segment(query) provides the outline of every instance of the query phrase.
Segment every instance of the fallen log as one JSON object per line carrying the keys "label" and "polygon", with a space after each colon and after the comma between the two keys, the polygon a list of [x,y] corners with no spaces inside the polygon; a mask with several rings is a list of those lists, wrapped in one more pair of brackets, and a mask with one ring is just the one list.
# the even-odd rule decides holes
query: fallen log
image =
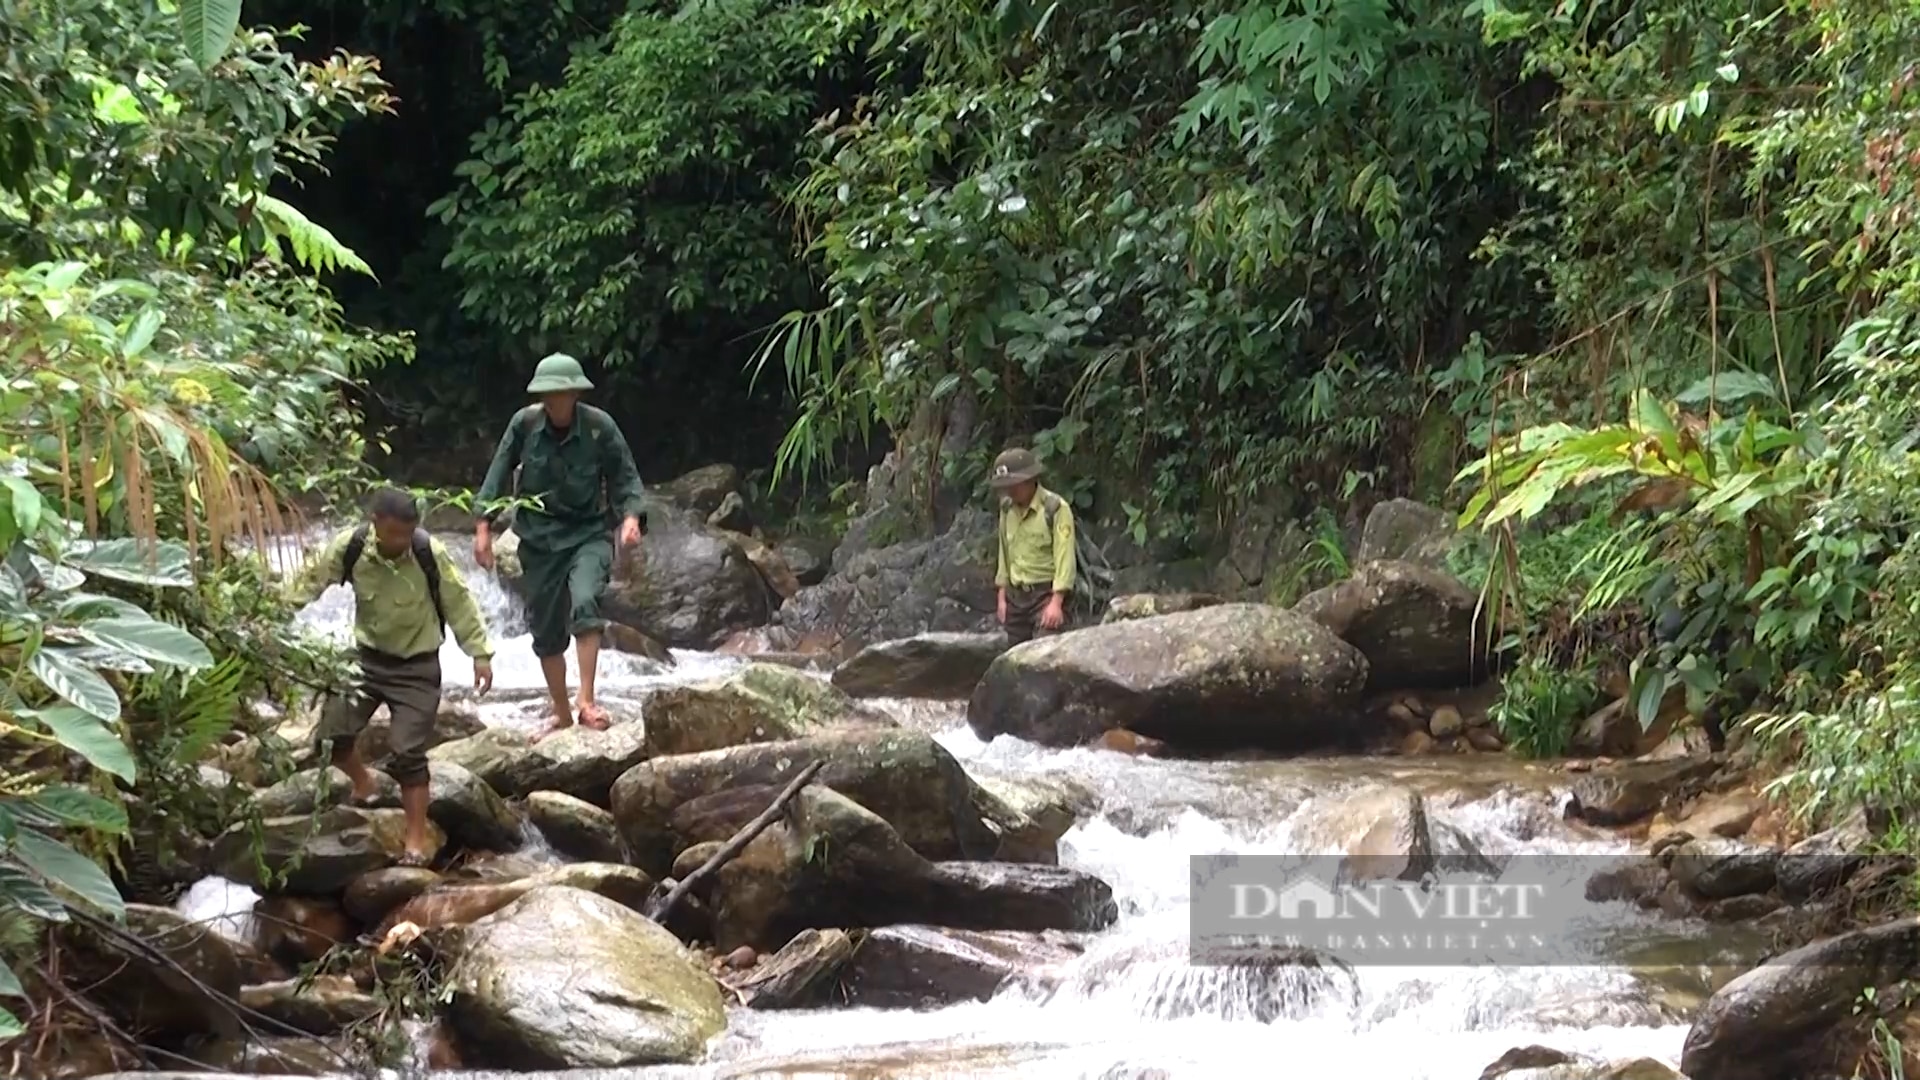
{"label": "fallen log", "polygon": [[803,787],[825,767],[825,761],[816,760],[803,768],[765,810],[745,825],[717,852],[661,896],[658,890],[647,900],[645,914],[654,921],[664,925],[674,909],[693,888],[710,877],[736,857],[758,836],[783,815],[787,807]]}

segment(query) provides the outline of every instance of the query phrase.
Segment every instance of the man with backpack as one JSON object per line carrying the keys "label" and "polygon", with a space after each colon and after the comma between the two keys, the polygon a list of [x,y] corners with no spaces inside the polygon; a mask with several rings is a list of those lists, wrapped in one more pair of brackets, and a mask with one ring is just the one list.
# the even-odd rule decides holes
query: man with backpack
{"label": "man with backpack", "polygon": [[[539,658],[552,701],[553,719],[542,737],[572,726],[576,712],[581,725],[604,731],[609,719],[594,697],[602,630],[608,624],[599,611],[600,597],[610,580],[615,551],[615,524],[619,543],[637,559],[646,522],[642,484],[625,438],[610,414],[580,402],[582,393],[593,388],[576,359],[557,352],[540,361],[526,390],[541,400],[517,413],[503,435],[477,497],[474,558],[484,568],[493,568],[492,530],[495,518],[486,508],[506,494],[516,466],[520,470],[518,495],[538,499],[538,505],[516,509],[512,526],[519,538],[523,589],[529,609],[533,652]],[[569,702],[565,652],[570,635],[575,647],[581,683],[577,702]]]}
{"label": "man with backpack", "polygon": [[323,707],[318,736],[331,743],[332,763],[351,779],[353,802],[364,806],[374,795],[373,779],[357,751],[356,742],[378,705],[387,705],[392,723],[390,774],[399,783],[406,824],[403,866],[427,866],[433,858],[428,832],[429,776],[427,757],[441,698],[442,680],[440,650],[448,628],[473,663],[475,688],[482,694],[492,687],[491,646],[483,616],[444,546],[421,529],[418,507],[409,493],[388,487],[373,494],[368,523],[339,533],[290,587],[291,599],[301,606],[315,601],[330,585],[345,584],[353,590],[360,677],[353,689],[329,697]]}
{"label": "man with backpack", "polygon": [[997,533],[997,616],[1013,646],[1029,641],[1038,633],[1056,633],[1066,625],[1066,602],[1075,585],[1077,540],[1073,515],[1065,500],[1037,483],[1043,468],[1030,450],[1014,447],[997,456],[988,482],[1002,497]]}

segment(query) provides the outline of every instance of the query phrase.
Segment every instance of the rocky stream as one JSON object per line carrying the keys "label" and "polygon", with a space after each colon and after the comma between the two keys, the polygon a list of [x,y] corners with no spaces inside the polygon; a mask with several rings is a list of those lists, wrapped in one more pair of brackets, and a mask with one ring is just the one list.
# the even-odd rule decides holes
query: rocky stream
{"label": "rocky stream", "polygon": [[[1358,1077],[1383,1080],[1650,1080],[1678,1075],[1685,1054],[1697,1080],[1790,1080],[1766,1039],[1785,1039],[1766,1010],[1837,993],[1830,986],[1772,1005],[1728,1001],[1723,986],[1756,963],[1794,918],[1788,860],[1829,869],[1852,852],[1829,836],[1782,853],[1767,811],[1719,756],[1675,738],[1637,762],[1530,763],[1475,748],[1482,713],[1401,696],[1386,710],[1419,728],[1386,752],[1220,752],[1257,708],[1310,716],[1340,686],[1343,643],[1238,604],[1101,626],[1108,653],[1162,673],[1132,697],[1083,678],[1044,642],[1013,672],[985,638],[930,634],[841,665],[689,649],[605,655],[600,685],[615,726],[527,745],[543,714],[541,682],[511,589],[468,564],[464,542],[449,538],[502,642],[493,693],[480,701],[461,689],[468,662],[447,644],[448,701],[434,761],[433,815],[450,852],[437,871],[393,869],[396,809],[345,807],[315,768],[265,789],[261,858],[236,831],[213,849],[218,874],[196,882],[173,908],[136,911],[151,933],[211,925],[218,939],[196,969],[262,1015],[309,1034],[193,1041],[195,1060],[235,1071],[306,1076],[350,1071],[336,1034],[372,1020],[382,1006],[352,974],[300,981],[289,966],[355,940],[404,949],[417,939],[451,961],[439,1021],[407,1026],[418,1068],[632,1078]],[[1551,855],[1580,901],[1547,954],[1528,963],[1431,965],[1359,945],[1236,965],[1194,964],[1189,941],[1193,856],[1298,852],[1389,861],[1389,879],[1497,880],[1512,867]],[[699,865],[811,760],[826,766],[772,827],[661,927],[638,914],[658,882]],[[302,617],[344,638],[351,598],[334,588]],[[1217,679],[1208,666],[1286,669],[1276,684]],[[1205,759],[1158,753],[1163,737],[1187,734],[1212,748]],[[259,864],[292,866],[280,895],[261,896]],[[1208,659],[1178,645],[1196,627],[1215,635]],[[1093,714],[1089,701],[1133,713],[1127,729]],[[1379,571],[1367,587],[1392,594],[1395,571]],[[1701,1032],[1695,1020],[1718,1007],[1723,1028]],[[247,749],[224,767],[245,780]],[[287,718],[290,743],[312,718]],[[1458,751],[1420,754],[1439,737]]]}

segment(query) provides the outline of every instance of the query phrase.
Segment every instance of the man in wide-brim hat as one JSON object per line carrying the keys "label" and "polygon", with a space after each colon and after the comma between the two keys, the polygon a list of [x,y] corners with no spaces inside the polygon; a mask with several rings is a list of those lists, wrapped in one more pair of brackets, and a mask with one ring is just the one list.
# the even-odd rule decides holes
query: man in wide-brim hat
{"label": "man in wide-brim hat", "polygon": [[[517,508],[511,528],[519,536],[523,591],[528,603],[533,650],[540,663],[552,700],[553,718],[544,735],[572,726],[576,714],[581,725],[604,730],[609,719],[594,697],[603,619],[599,599],[609,583],[617,539],[637,559],[646,521],[642,485],[628,444],[612,416],[579,400],[593,386],[574,357],[557,352],[540,361],[526,391],[540,400],[517,413],[503,436],[479,492],[475,533],[475,558],[483,568],[493,566],[492,531],[496,516],[486,509],[504,495],[516,465],[520,468],[518,495],[539,498],[538,506]],[[581,683],[577,701],[569,701],[564,653],[570,636],[575,646]]]}
{"label": "man in wide-brim hat", "polygon": [[1075,582],[1075,521],[1070,507],[1063,498],[1039,485],[1043,469],[1035,454],[1025,448],[1012,448],[997,456],[989,476],[989,484],[1002,498],[998,525],[997,616],[1015,646],[1032,639],[1037,633],[1055,633],[1066,625],[1066,602]]}

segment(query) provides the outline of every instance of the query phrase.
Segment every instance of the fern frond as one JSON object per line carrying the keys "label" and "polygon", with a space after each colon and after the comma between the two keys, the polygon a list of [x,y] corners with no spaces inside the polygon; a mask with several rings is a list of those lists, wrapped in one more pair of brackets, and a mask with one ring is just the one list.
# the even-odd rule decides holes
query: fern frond
{"label": "fern frond", "polygon": [[378,279],[368,264],[324,227],[314,222],[291,204],[266,194],[255,196],[254,211],[272,238],[286,240],[296,261],[310,269],[323,272],[347,269]]}

